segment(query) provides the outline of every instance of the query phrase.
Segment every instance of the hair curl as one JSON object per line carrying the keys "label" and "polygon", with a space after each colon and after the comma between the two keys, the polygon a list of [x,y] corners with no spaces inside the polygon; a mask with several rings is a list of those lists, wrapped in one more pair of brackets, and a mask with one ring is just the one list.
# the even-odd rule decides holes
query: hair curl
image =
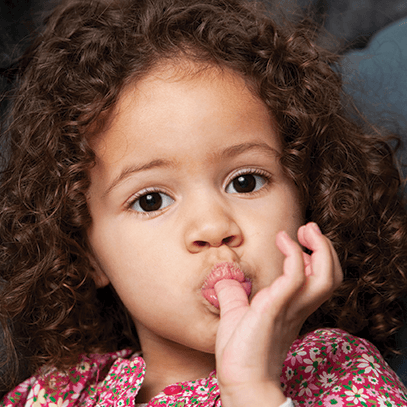
{"label": "hair curl", "polygon": [[[88,172],[96,160],[89,144],[89,134],[96,130],[101,117],[113,107],[126,85],[147,75],[158,64],[179,58],[232,70],[246,79],[251,88],[265,103],[276,120],[283,142],[282,164],[299,188],[308,220],[314,220],[334,244],[345,274],[344,282],[335,293],[304,325],[303,332],[322,326],[335,326],[370,339],[383,351],[392,346],[389,340],[402,323],[400,297],[407,287],[407,219],[399,189],[401,181],[392,150],[379,133],[370,129],[369,134],[351,119],[342,92],[341,75],[332,68],[338,58],[313,44],[311,30],[304,26],[278,26],[261,10],[237,0],[71,0],[56,9],[21,61],[7,129],[3,134],[9,141],[8,165],[2,173],[0,196],[0,272],[4,281],[0,303],[0,320],[4,327],[11,366],[17,366],[22,354],[28,364],[27,375],[46,362],[62,368],[74,363],[80,353],[112,351],[125,346],[138,347],[136,333],[121,303],[111,288],[97,290],[93,280],[86,231],[91,222],[86,200],[89,183]],[[6,386],[11,387],[18,378],[18,366]]]}

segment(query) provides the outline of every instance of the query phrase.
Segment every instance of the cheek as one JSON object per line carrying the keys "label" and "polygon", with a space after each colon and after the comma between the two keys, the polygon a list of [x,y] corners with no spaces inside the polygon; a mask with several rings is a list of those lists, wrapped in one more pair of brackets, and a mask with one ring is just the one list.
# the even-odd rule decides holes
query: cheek
{"label": "cheek", "polygon": [[302,207],[298,189],[296,188],[294,184],[286,182],[288,183],[282,188],[281,196],[283,197],[280,202],[280,217],[282,222],[280,222],[281,230],[285,230],[293,240],[297,240],[297,232],[299,228],[304,222],[304,208]]}
{"label": "cheek", "polygon": [[108,278],[115,288],[132,281],[137,280],[141,283],[145,280],[150,283],[155,277],[156,270],[162,270],[168,263],[171,253],[175,252],[174,248],[171,244],[171,236],[159,232],[160,228],[156,228],[148,227],[148,221],[145,225],[138,223],[136,226],[130,217],[125,217],[121,220],[109,221],[105,220],[95,224],[88,232],[89,240],[99,267]]}
{"label": "cheek", "polygon": [[96,217],[88,231],[88,238],[94,255],[100,269],[106,274],[110,281],[114,280],[115,274],[118,270],[123,269],[125,264],[130,260],[128,257],[131,252],[136,256],[136,250],[132,249],[128,246],[128,242],[133,240],[131,236],[126,237],[126,233],[120,226],[120,224],[114,224],[105,219],[97,219]]}
{"label": "cheek", "polygon": [[295,193],[291,189],[283,190],[279,189],[271,197],[265,206],[256,208],[246,219],[246,239],[246,253],[250,255],[257,267],[260,275],[258,280],[259,288],[262,288],[272,283],[283,271],[283,267],[285,256],[281,253],[276,244],[276,237],[279,232],[285,230],[293,240],[297,241],[297,233],[298,229],[303,223],[303,216]]}
{"label": "cheek", "polygon": [[[247,228],[252,231],[253,236],[257,235],[262,236],[265,242],[271,239],[274,244],[276,235],[280,231],[286,231],[292,239],[297,240],[297,233],[298,229],[303,223],[303,219],[302,210],[294,194],[275,193],[263,205],[254,206],[248,215],[246,221]],[[283,197],[286,199],[281,199]]]}

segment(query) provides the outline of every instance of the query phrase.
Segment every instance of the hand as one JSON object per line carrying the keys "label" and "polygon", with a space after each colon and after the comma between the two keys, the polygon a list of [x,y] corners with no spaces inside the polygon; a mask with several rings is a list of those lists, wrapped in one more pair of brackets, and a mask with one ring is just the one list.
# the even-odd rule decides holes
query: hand
{"label": "hand", "polygon": [[324,302],[329,298],[342,281],[343,276],[338,257],[331,243],[320,231],[316,223],[310,223],[299,228],[298,233],[298,240],[301,245],[312,251],[311,255],[304,253],[299,244],[292,240],[284,231],[277,234],[276,243],[280,251],[286,256],[283,267],[283,273],[269,286],[258,292],[249,304],[247,296],[240,284],[233,280],[223,280],[214,285],[219,300],[221,314],[216,343],[217,374],[220,388],[223,406],[258,405],[278,406],[286,400],[279,385],[282,366],[292,342],[296,339],[305,320]]}

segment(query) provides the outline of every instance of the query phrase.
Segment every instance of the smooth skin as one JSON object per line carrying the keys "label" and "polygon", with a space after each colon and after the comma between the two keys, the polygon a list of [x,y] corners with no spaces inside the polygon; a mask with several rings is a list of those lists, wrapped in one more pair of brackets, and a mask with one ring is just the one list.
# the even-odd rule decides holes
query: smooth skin
{"label": "smooth skin", "polygon": [[[107,122],[105,130],[92,138],[91,143],[96,155],[96,165],[92,168],[88,203],[93,222],[88,231],[95,271],[94,279],[99,287],[112,284],[135,323],[146,364],[146,376],[136,401],[145,403],[169,384],[206,377],[216,366],[223,406],[256,405],[279,406],[285,399],[278,383],[283,361],[305,318],[331,295],[341,278],[340,265],[329,241],[311,224],[303,227],[303,211],[296,186],[286,175],[280,163],[281,144],[273,119],[265,105],[250,92],[243,79],[231,72],[214,68],[201,69],[185,61],[183,65],[168,65],[157,70],[144,79],[126,88]],[[202,296],[201,287],[214,266],[225,262],[235,262],[252,282],[252,293],[248,299],[239,283],[217,282],[220,311]],[[314,252],[311,256],[304,255],[301,244]]]}

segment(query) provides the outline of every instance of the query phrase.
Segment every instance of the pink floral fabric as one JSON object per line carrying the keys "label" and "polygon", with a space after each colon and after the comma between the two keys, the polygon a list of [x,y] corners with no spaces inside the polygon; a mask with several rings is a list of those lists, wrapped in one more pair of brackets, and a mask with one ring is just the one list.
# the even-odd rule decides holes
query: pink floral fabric
{"label": "pink floral fabric", "polygon": [[[407,406],[407,390],[384,360],[376,348],[366,340],[358,338],[337,329],[319,329],[294,342],[285,361],[281,378],[281,385],[287,397],[291,397],[295,406],[343,406],[386,407]],[[110,354],[83,356],[79,364],[68,372],[62,373],[54,369],[43,369],[35,376],[25,381],[7,395],[0,403],[0,407],[23,406],[29,407],[108,406],[134,406],[136,395],[142,384],[145,372],[145,365],[142,358],[126,350]],[[221,407],[221,401],[215,371],[206,378],[190,382],[178,383],[167,387],[148,403],[149,407],[163,405],[173,407],[192,406],[192,405]]]}

